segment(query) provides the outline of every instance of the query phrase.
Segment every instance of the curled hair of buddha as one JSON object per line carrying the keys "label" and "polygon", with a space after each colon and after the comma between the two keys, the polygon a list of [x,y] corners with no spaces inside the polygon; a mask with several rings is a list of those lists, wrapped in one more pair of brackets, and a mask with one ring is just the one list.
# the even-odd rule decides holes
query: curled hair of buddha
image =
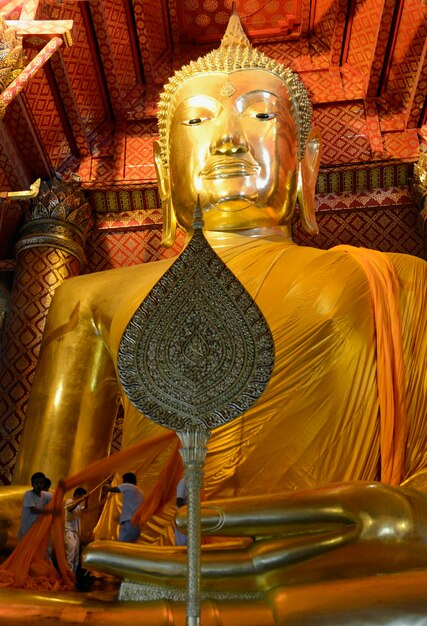
{"label": "curled hair of buddha", "polygon": [[312,109],[306,88],[298,76],[290,69],[259,51],[251,45],[243,30],[238,15],[233,13],[230,18],[228,26],[219,48],[183,67],[170,78],[160,97],[158,117],[159,133],[162,160],[165,167],[168,167],[169,153],[168,145],[169,139],[169,118],[172,111],[173,97],[178,88],[188,79],[194,76],[210,72],[221,72],[229,74],[237,70],[252,69],[258,69],[270,72],[281,79],[289,92],[292,108],[296,122],[298,155],[300,161],[304,156],[306,144],[312,125]]}

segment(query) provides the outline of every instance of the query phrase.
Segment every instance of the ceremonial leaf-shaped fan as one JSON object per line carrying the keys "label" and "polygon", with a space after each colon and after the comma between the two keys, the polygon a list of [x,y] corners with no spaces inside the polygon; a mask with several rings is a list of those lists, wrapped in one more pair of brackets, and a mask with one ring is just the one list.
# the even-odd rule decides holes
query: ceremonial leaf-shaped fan
{"label": "ceremonial leaf-shaped fan", "polygon": [[194,233],[186,248],[143,300],[124,331],[119,348],[118,365],[122,386],[132,402],[142,413],[161,425],[176,431],[181,439],[188,495],[188,581],[187,624],[199,624],[200,614],[200,494],[207,441],[211,430],[236,418],[249,408],[264,391],[272,372],[274,361],[274,345],[269,327],[258,306],[243,286],[208,243],[202,231],[201,207],[197,207],[194,224]]}
{"label": "ceremonial leaf-shaped fan", "polygon": [[179,431],[191,429],[213,429],[235,418],[249,408],[262,393],[270,377],[274,359],[274,347],[269,327],[258,306],[243,286],[210,246],[200,228],[195,228],[194,235],[186,248],[171,267],[150,291],[135,313],[124,332],[119,349],[118,365],[121,382],[130,399],[141,412],[163,426]]}

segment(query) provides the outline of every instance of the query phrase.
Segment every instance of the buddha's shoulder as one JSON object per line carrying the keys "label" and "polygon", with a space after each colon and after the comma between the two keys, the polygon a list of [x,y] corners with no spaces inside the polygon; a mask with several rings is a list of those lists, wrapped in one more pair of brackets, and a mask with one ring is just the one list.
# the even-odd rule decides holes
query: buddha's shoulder
{"label": "buddha's shoulder", "polygon": [[320,296],[323,303],[327,300],[333,309],[347,302],[351,311],[355,300],[368,299],[374,282],[381,288],[388,283],[384,279],[388,279],[393,272],[397,278],[398,288],[401,294],[410,293],[420,298],[427,288],[427,263],[420,258],[406,254],[382,252],[349,246],[338,246],[326,250],[302,246],[291,246],[282,250],[276,249],[276,254],[269,259],[267,254],[260,255],[260,265],[265,265],[265,275],[275,287],[276,298],[283,298],[288,302],[291,296],[298,302],[316,301]]}
{"label": "buddha's shoulder", "polygon": [[[304,267],[308,267],[316,274],[326,269],[332,273],[339,272],[345,267],[350,270],[358,268],[364,273],[368,267],[375,267],[380,268],[393,267],[399,277],[412,276],[417,274],[424,275],[427,271],[427,262],[421,258],[408,254],[393,252],[384,252],[376,250],[346,245],[338,245],[327,250],[303,246],[294,246],[291,250],[289,256]],[[286,257],[282,254],[281,263],[286,262]]]}
{"label": "buddha's shoulder", "polygon": [[56,291],[51,305],[49,314],[51,318],[61,320],[78,312],[80,320],[91,320],[96,317],[106,320],[111,320],[124,302],[140,301],[150,290],[172,263],[172,260],[164,260],[88,274],[68,279],[61,284]]}
{"label": "buddha's shoulder", "polygon": [[117,289],[121,291],[128,289],[132,289],[136,282],[142,283],[153,284],[163,275],[172,264],[174,259],[169,259],[152,262],[149,262],[141,264],[86,274],[71,278],[65,281],[61,285],[58,289],[58,293],[84,292],[90,292],[97,293]]}

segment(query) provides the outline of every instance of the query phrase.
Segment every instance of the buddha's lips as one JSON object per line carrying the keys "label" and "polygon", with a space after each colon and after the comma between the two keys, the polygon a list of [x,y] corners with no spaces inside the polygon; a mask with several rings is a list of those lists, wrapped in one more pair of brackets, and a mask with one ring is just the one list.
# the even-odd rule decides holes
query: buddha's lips
{"label": "buddha's lips", "polygon": [[200,176],[207,179],[225,178],[243,176],[249,176],[259,171],[259,165],[245,161],[231,159],[226,161],[224,160],[218,161],[210,165],[200,172]]}

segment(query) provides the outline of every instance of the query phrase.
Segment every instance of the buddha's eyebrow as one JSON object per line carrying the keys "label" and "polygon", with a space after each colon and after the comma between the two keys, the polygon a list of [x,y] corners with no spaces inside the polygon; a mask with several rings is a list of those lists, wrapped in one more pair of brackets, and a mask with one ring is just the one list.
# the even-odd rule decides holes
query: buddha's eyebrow
{"label": "buddha's eyebrow", "polygon": [[272,92],[265,90],[255,90],[248,92],[241,95],[237,98],[234,104],[235,108],[240,112],[245,107],[252,103],[262,101],[270,102],[275,104],[279,102],[279,96]]}
{"label": "buddha's eyebrow", "polygon": [[213,98],[206,95],[201,94],[199,95],[192,96],[182,101],[177,107],[177,111],[185,110],[186,108],[193,107],[197,108],[198,107],[214,108],[219,106],[219,102]]}

